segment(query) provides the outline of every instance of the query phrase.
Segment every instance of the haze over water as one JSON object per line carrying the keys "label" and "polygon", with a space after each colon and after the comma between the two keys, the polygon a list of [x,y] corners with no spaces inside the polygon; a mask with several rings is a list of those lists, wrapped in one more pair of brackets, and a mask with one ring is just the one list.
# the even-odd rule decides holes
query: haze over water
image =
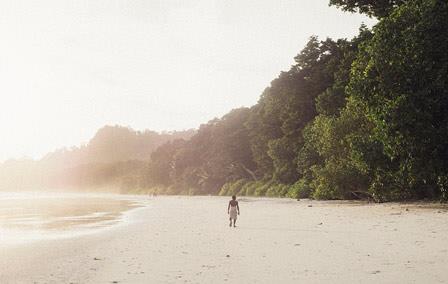
{"label": "haze over water", "polygon": [[145,205],[147,201],[145,198],[110,194],[64,193],[26,192],[22,193],[0,192],[0,241],[3,245],[8,244],[19,244],[39,240],[73,237],[98,231],[128,221],[127,216],[131,210]]}

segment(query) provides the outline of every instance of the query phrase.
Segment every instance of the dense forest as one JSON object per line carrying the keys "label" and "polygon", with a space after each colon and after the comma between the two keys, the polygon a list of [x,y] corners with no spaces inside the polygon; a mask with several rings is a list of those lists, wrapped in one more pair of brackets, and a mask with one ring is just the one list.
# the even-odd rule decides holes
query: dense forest
{"label": "dense forest", "polygon": [[240,195],[305,197],[328,199],[370,198],[377,201],[412,199],[448,199],[448,2],[444,0],[396,0],[377,1],[331,0],[330,4],[347,11],[364,13],[379,20],[372,29],[361,27],[358,36],[350,40],[344,39],[334,40],[311,37],[307,45],[295,58],[295,64],[287,71],[281,73],[262,94],[257,104],[249,108],[235,109],[220,119],[213,120],[201,126],[197,134],[188,141],[172,141],[160,147],[152,154],[147,174],[148,186],[161,193]]}
{"label": "dense forest", "polygon": [[[60,180],[71,185],[81,186],[107,179],[111,173],[122,172],[114,181],[122,191],[131,193],[244,195],[326,199],[344,199],[367,198],[377,201],[420,199],[448,200],[448,2],[444,0],[387,0],[381,1],[331,0],[329,4],[350,12],[364,13],[379,20],[372,29],[362,26],[354,39],[320,39],[312,36],[302,51],[294,58],[295,64],[287,71],[281,72],[262,93],[257,104],[249,108],[234,109],[219,119],[211,120],[186,137],[172,137],[160,145],[140,143],[139,139],[123,140],[102,154],[95,149],[88,157],[98,155],[110,160],[78,161],[77,169],[84,174],[60,176]],[[92,165],[100,162],[108,164],[92,172]],[[141,149],[131,154],[128,149]],[[68,185],[61,182],[58,186]],[[58,159],[54,153],[52,159]]]}

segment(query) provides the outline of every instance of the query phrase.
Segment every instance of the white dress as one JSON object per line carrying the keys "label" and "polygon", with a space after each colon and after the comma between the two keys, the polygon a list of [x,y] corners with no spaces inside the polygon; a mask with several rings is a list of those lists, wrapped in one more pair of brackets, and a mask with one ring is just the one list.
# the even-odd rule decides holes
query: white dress
{"label": "white dress", "polygon": [[237,218],[237,210],[236,206],[231,206],[230,208],[229,215],[230,213],[230,218],[236,220]]}

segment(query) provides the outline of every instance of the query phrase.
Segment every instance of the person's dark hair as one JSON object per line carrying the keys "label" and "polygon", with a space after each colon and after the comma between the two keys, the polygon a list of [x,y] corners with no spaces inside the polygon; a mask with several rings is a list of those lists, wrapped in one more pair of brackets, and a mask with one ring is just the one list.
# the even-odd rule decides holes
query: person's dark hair
{"label": "person's dark hair", "polygon": [[235,200],[236,198],[236,196],[234,195],[232,195],[232,199]]}

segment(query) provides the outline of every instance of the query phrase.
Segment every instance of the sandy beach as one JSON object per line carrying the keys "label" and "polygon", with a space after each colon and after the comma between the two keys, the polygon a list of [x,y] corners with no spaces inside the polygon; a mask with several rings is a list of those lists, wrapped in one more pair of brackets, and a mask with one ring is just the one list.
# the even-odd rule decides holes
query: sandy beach
{"label": "sandy beach", "polygon": [[286,199],[264,199],[246,198],[240,199],[241,214],[236,228],[229,228],[226,208],[228,199],[220,197],[142,197],[145,201],[146,206],[131,209],[125,220],[92,233],[54,239],[45,239],[18,244],[0,243],[0,283],[448,283],[448,211],[443,208],[421,208],[416,205],[337,202],[298,201]]}

